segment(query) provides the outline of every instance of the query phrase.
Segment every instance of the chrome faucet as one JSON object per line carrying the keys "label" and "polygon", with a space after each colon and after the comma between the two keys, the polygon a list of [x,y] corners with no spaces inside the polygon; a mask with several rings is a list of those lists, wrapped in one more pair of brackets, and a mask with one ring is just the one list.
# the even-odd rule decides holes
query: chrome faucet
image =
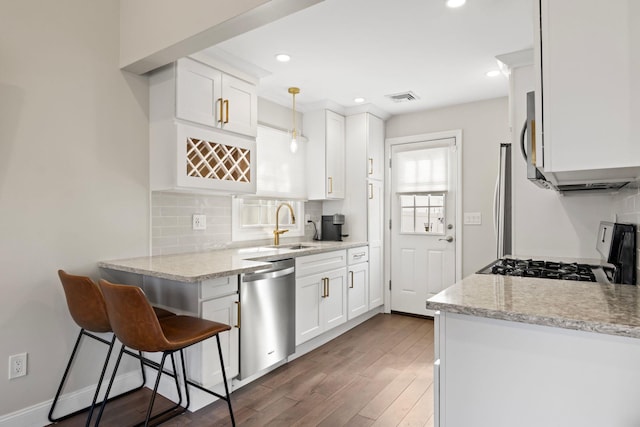
{"label": "chrome faucet", "polygon": [[295,216],[294,211],[291,205],[287,203],[282,203],[277,207],[276,212],[276,227],[274,231],[273,230],[274,238],[274,246],[278,246],[279,244],[279,235],[288,231],[290,230],[280,230],[279,227],[279,219],[278,221],[280,208],[283,206],[287,206],[289,208],[291,216],[292,224],[295,224]]}

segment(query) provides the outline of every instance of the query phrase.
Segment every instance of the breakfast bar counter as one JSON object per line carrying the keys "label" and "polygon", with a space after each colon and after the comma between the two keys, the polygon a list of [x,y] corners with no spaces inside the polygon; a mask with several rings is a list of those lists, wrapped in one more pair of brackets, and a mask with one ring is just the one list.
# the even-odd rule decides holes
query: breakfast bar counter
{"label": "breakfast bar counter", "polygon": [[314,241],[291,244],[283,244],[278,247],[264,246],[217,250],[170,255],[149,256],[98,262],[98,266],[107,269],[183,282],[193,283],[209,279],[217,278],[257,271],[267,266],[269,261],[316,254],[336,250],[367,246],[367,242]]}

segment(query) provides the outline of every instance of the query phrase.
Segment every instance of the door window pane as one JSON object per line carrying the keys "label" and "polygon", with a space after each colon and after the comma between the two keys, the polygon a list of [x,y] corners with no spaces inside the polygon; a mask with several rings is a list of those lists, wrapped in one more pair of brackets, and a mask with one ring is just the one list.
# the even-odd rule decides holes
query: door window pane
{"label": "door window pane", "polygon": [[419,193],[421,194],[405,194],[399,195],[401,208],[401,233],[424,234],[433,234],[442,235],[445,231],[445,194],[442,193],[432,194]]}

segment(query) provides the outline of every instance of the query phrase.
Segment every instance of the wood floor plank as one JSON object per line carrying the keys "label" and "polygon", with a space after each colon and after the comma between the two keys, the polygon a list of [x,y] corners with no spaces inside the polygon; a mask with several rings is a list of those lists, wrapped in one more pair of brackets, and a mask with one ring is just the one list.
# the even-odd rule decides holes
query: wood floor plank
{"label": "wood floor plank", "polygon": [[373,425],[380,426],[385,426],[394,423],[398,424],[398,420],[404,419],[409,412],[425,393],[432,385],[431,379],[424,376],[420,376],[415,378],[415,379],[384,411],[381,415],[376,417],[376,421]]}
{"label": "wood floor plank", "polygon": [[398,425],[400,427],[421,427],[426,425],[428,421],[433,415],[434,410],[433,405],[433,385],[431,385],[423,394],[407,414]]}
{"label": "wood floor plank", "polygon": [[[433,427],[433,320],[394,314],[379,314],[331,341],[233,392],[232,397],[235,418],[238,426],[325,426],[329,427],[346,426],[396,425]],[[101,422],[101,427],[123,427],[143,419],[150,395],[147,388],[110,403]],[[193,413],[188,412],[162,425],[164,426],[187,427],[231,426],[226,401],[217,401]],[[86,415],[82,414],[55,425],[62,427],[84,426]],[[160,396],[157,400],[158,408],[168,406],[171,402]]]}
{"label": "wood floor plank", "polygon": [[404,391],[417,377],[411,372],[401,372],[398,376],[385,387],[358,412],[358,414],[376,420],[382,415],[385,411]]}

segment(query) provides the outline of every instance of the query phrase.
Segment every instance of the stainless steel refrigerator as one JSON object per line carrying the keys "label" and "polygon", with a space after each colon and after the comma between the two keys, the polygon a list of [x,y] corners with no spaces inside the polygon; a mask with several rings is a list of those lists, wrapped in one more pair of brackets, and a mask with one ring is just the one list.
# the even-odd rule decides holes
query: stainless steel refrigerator
{"label": "stainless steel refrigerator", "polygon": [[497,258],[512,254],[512,193],[511,170],[511,158],[512,148],[510,143],[500,143],[499,166],[499,170],[494,195],[494,231],[496,239],[496,254]]}

